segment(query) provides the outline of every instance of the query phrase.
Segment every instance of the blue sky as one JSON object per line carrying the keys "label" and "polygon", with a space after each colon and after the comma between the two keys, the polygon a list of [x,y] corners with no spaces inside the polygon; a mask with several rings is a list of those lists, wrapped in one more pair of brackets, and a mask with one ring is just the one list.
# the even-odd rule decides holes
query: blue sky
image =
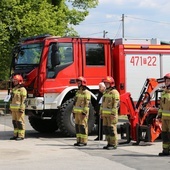
{"label": "blue sky", "polygon": [[157,38],[161,40],[170,41],[170,0],[99,0],[99,4],[97,7],[90,10],[89,14],[84,21],[79,24],[78,26],[74,27],[81,37],[103,37],[103,30],[107,31],[106,37],[115,39],[116,38],[122,38],[122,14],[124,14],[124,38]]}

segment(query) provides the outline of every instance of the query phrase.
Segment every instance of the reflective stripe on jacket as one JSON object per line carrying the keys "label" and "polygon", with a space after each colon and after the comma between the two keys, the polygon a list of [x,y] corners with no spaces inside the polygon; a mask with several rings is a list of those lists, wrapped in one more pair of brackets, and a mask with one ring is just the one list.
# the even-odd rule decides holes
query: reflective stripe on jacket
{"label": "reflective stripe on jacket", "polygon": [[162,115],[164,117],[170,117],[170,90],[166,89],[162,92],[160,102],[160,109],[158,111],[158,115]]}
{"label": "reflective stripe on jacket", "polygon": [[12,100],[10,104],[10,109],[13,110],[19,110],[17,109],[24,110],[25,108],[25,104],[24,104],[27,94],[27,92],[25,88],[23,87],[19,87],[17,86],[13,88],[12,91]]}
{"label": "reflective stripe on jacket", "polygon": [[170,116],[170,110],[162,110],[162,116]]}
{"label": "reflective stripe on jacket", "polygon": [[75,98],[75,104],[73,108],[73,113],[81,113],[88,114],[89,112],[89,104],[91,99],[91,95],[89,91],[87,89],[83,90],[82,91],[81,89],[77,91]]}
{"label": "reflective stripe on jacket", "polygon": [[115,89],[110,89],[112,88],[108,89],[104,92],[103,96],[103,100],[101,105],[100,112],[102,114],[111,114],[116,116],[118,113],[119,104],[120,98],[119,92]]}

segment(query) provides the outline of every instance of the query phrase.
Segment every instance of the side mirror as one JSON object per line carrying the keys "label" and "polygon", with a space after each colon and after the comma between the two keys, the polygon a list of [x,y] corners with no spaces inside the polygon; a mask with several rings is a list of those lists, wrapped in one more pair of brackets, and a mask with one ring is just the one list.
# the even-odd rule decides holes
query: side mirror
{"label": "side mirror", "polygon": [[51,63],[53,69],[56,65],[60,65],[60,55],[58,51],[57,51],[53,53],[52,51],[51,56]]}

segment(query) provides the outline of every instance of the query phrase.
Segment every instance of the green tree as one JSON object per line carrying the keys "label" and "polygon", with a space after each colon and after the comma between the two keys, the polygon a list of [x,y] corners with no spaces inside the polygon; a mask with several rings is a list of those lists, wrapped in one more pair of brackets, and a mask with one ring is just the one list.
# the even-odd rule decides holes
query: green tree
{"label": "green tree", "polygon": [[8,79],[9,75],[9,71],[11,60],[12,49],[17,42],[18,42],[20,38],[42,34],[46,34],[47,33],[53,35],[65,36],[68,35],[78,35],[78,33],[73,29],[72,25],[78,25],[82,21],[83,21],[88,14],[88,9],[96,7],[98,3],[98,0],[39,0],[1,0],[0,3],[0,69],[0,79]]}

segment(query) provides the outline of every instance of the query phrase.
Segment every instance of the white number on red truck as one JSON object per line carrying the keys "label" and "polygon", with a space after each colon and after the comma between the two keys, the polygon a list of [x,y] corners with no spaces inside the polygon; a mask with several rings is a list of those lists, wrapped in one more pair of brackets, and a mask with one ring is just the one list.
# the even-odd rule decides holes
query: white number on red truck
{"label": "white number on red truck", "polygon": [[145,65],[150,66],[156,66],[157,64],[157,60],[156,56],[132,56],[130,60],[130,62],[132,65],[133,66],[141,66]]}
{"label": "white number on red truck", "polygon": [[125,68],[126,86],[126,91],[131,92],[132,96],[135,101],[138,100],[139,95],[142,87],[147,77],[148,78],[160,78],[161,69],[160,60],[160,55],[158,54],[127,54],[125,60]]}

